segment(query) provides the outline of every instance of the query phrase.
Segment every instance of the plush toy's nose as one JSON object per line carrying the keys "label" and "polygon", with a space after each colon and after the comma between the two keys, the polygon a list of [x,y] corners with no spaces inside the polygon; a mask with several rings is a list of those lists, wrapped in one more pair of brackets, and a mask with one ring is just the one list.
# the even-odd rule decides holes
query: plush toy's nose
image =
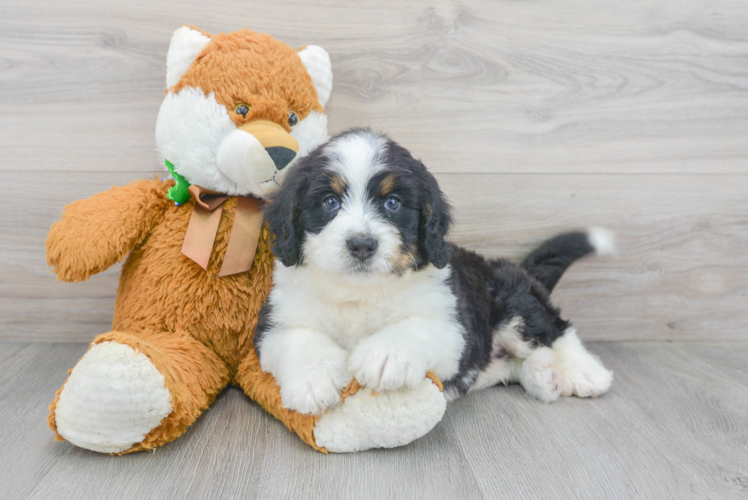
{"label": "plush toy's nose", "polygon": [[296,156],[299,150],[299,143],[281,126],[276,123],[264,120],[257,120],[242,125],[239,129],[250,134],[257,139],[270,157],[278,170],[285,168]]}

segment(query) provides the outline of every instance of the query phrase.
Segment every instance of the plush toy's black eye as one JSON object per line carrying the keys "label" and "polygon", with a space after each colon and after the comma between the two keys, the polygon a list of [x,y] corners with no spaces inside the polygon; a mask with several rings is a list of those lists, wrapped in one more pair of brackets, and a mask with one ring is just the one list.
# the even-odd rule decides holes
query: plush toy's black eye
{"label": "plush toy's black eye", "polygon": [[296,113],[292,111],[289,111],[289,126],[293,128],[297,125],[299,121],[298,117]]}
{"label": "plush toy's black eye", "polygon": [[328,196],[324,201],[323,205],[326,210],[332,211],[336,210],[340,208],[340,203],[336,196]]}
{"label": "plush toy's black eye", "polygon": [[400,205],[400,200],[393,196],[390,196],[385,200],[384,205],[387,210],[391,211],[395,211],[399,209]]}
{"label": "plush toy's black eye", "polygon": [[235,106],[235,111],[236,113],[241,115],[245,118],[249,111],[249,106],[244,103],[240,103]]}

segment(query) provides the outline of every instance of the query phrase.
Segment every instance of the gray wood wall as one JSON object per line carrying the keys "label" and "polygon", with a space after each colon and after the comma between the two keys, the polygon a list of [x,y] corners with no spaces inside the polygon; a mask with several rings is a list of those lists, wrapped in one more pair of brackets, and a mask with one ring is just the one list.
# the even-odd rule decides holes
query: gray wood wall
{"label": "gray wood wall", "polygon": [[155,154],[154,126],[164,88],[166,51],[172,31],[183,24],[194,24],[211,33],[248,27],[269,33],[293,46],[320,44],[331,54],[336,82],[328,109],[331,133],[359,124],[385,131],[415,153],[433,170],[458,211],[453,240],[490,255],[519,258],[544,238],[565,229],[601,224],[618,232],[619,257],[582,261],[569,271],[553,296],[587,339],[748,339],[748,2],[740,0],[523,1],[444,1],[308,2],[104,1],[92,2],[3,0],[0,6],[0,173],[3,189],[0,199],[0,340],[84,341],[110,328],[119,266],[78,285],[57,282],[44,263],[45,234],[66,203],[135,179],[164,174]]}

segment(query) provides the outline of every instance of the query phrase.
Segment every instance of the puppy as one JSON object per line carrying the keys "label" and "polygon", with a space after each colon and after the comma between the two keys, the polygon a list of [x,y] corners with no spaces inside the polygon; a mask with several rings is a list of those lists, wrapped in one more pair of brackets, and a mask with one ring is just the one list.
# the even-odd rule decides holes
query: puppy
{"label": "puppy", "polygon": [[560,395],[597,396],[609,389],[613,374],[584,348],[571,325],[549,301],[549,294],[567,267],[575,260],[590,253],[610,251],[610,239],[604,230],[563,234],[544,243],[518,266],[504,259],[488,259],[444,241],[452,220],[451,208],[433,176],[409,152],[385,136],[363,129],[354,129],[337,136],[297,163],[264,215],[275,238],[272,249],[278,260],[274,273],[274,286],[260,314],[255,341],[262,369],[272,374],[280,385],[283,406],[307,414],[319,414],[339,401],[341,391],[353,378],[376,392],[417,386],[431,369],[443,382],[447,399],[454,399],[470,391],[498,384],[519,381],[528,394],[544,402],[556,400]]}

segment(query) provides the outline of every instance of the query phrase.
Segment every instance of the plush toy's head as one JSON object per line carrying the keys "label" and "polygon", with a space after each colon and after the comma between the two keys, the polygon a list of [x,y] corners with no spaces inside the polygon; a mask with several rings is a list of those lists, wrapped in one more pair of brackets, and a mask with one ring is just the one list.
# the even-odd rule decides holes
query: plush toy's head
{"label": "plush toy's head", "polygon": [[157,147],[162,159],[177,180],[229,195],[250,195],[264,197],[278,187],[293,162],[328,139],[327,120],[324,109],[332,88],[332,75],[329,55],[320,47],[310,45],[299,52],[267,35],[245,30],[212,36],[190,27],[181,27],[173,34],[167,57],[166,95],[159,113],[156,131]]}

